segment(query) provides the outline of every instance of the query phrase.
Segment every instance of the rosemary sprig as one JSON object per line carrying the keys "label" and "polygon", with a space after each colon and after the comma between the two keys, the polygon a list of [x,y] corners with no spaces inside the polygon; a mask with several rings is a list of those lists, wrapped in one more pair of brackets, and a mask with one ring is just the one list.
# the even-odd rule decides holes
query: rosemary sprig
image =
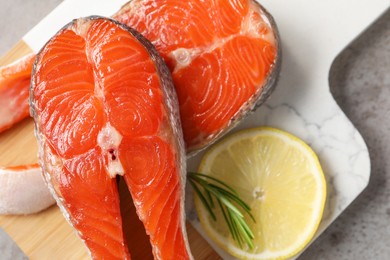
{"label": "rosemary sprig", "polygon": [[248,205],[241,199],[236,191],[223,182],[213,177],[204,174],[193,172],[188,172],[188,180],[201,201],[214,221],[218,220],[214,212],[217,204],[221,211],[225,221],[226,221],[228,228],[233,238],[242,249],[243,243],[247,244],[250,249],[253,249],[253,241],[254,237],[253,233],[244,219],[244,216],[239,209],[240,208],[249,215],[255,223],[255,220]]}

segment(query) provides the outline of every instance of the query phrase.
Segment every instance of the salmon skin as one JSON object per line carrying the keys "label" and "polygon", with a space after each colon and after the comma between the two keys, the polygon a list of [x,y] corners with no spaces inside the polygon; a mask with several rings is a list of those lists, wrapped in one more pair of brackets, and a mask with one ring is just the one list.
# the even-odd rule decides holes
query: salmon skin
{"label": "salmon skin", "polygon": [[231,129],[242,119],[266,100],[274,88],[280,70],[281,54],[280,42],[277,27],[272,17],[260,4],[252,0],[189,0],[185,1],[177,0],[132,0],[123,6],[119,12],[115,14],[113,18],[135,29],[152,42],[170,68],[179,99],[181,119],[187,153],[192,154],[206,147]]}
{"label": "salmon skin", "polygon": [[29,164],[31,165],[20,166],[0,167],[0,183],[1,187],[0,192],[0,215],[20,215],[31,214],[39,212],[54,204],[55,202],[45,183],[41,177],[41,170],[38,164]]}
{"label": "salmon skin", "polygon": [[186,234],[184,208],[185,162],[184,144],[179,120],[177,99],[168,68],[151,43],[134,30],[111,19],[95,16],[74,20],[53,36],[37,55],[33,69],[30,94],[31,110],[35,123],[35,131],[39,146],[39,158],[44,177],[65,217],[76,230],[94,259],[130,259],[130,254],[123,234],[116,177],[123,176],[134,202],[137,212],[149,237],[155,259],[192,259]]}

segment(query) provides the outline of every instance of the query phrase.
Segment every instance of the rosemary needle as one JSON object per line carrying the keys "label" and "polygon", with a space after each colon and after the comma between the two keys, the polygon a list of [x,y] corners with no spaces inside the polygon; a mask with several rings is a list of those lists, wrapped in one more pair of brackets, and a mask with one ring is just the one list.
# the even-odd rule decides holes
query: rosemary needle
{"label": "rosemary needle", "polygon": [[224,182],[213,177],[204,174],[193,172],[188,172],[188,178],[189,182],[202,203],[205,207],[213,220],[218,221],[214,212],[217,204],[220,209],[233,239],[234,239],[242,249],[244,243],[251,249],[253,249],[253,243],[254,235],[247,223],[245,222],[243,213],[239,210],[241,209],[249,215],[255,223],[255,220],[248,205],[240,198],[238,193]]}

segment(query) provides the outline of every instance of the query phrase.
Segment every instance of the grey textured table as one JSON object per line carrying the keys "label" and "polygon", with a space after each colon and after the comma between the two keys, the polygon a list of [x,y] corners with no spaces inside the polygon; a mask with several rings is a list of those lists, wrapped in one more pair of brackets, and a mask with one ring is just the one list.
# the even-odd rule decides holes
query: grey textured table
{"label": "grey textured table", "polygon": [[337,102],[362,135],[369,149],[371,164],[371,175],[369,184],[366,189],[319,238],[302,256],[301,259],[368,259],[385,260],[390,259],[390,114],[390,8],[386,13],[382,16],[337,57],[330,72],[330,79],[331,91]]}
{"label": "grey textured table", "polygon": [[[330,72],[331,91],[339,105],[354,124],[359,130],[366,142],[369,149],[371,161],[371,178],[368,187],[326,231],[303,253],[299,259],[376,259],[380,260],[390,259],[390,118],[390,8],[382,17],[369,28],[337,57]],[[32,27],[62,1],[60,0],[42,0],[38,1],[28,0],[0,0],[0,56],[5,53]]]}

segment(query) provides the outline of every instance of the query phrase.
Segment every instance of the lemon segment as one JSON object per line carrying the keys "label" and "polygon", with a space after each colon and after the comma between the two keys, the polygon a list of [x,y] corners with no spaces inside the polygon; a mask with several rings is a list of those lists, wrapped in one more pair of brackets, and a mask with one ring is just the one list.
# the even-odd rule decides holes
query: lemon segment
{"label": "lemon segment", "polygon": [[223,220],[222,212],[217,208],[215,210],[217,221],[213,220],[196,195],[195,200],[196,209],[202,226],[207,234],[220,246],[235,257],[242,259],[286,259],[298,253],[308,244],[314,235],[322,218],[326,195],[326,183],[320,164],[316,155],[308,145],[296,137],[286,132],[271,127],[261,127],[239,131],[225,138],[210,148],[203,157],[198,172],[220,179],[237,191],[242,199],[251,207],[253,216],[256,220],[255,224],[246,214],[245,219],[255,236],[253,249],[245,248],[240,248],[232,238],[227,225]]}

